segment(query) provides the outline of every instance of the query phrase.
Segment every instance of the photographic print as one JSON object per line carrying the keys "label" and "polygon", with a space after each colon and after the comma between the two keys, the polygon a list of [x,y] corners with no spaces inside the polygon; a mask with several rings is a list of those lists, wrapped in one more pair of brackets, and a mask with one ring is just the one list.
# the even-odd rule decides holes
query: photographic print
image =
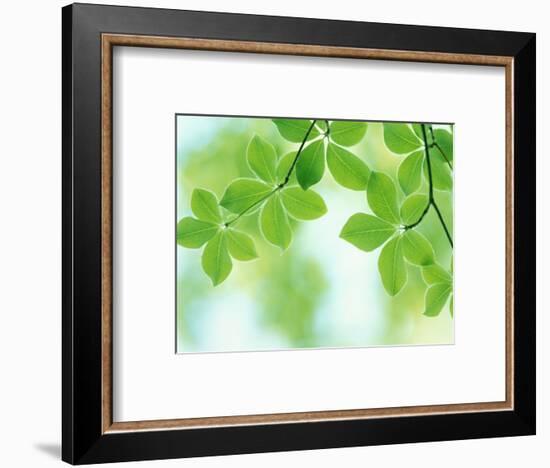
{"label": "photographic print", "polygon": [[176,119],[176,343],[177,353],[250,351],[319,348],[454,344],[453,297],[453,124],[444,123],[395,122],[190,115],[177,114]]}

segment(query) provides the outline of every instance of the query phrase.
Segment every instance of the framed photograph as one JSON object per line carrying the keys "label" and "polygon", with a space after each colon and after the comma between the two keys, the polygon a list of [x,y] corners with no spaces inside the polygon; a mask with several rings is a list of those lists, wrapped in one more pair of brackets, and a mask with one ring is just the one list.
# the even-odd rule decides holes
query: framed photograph
{"label": "framed photograph", "polygon": [[63,460],[78,464],[535,434],[535,34],[525,33],[77,4],[63,9]]}

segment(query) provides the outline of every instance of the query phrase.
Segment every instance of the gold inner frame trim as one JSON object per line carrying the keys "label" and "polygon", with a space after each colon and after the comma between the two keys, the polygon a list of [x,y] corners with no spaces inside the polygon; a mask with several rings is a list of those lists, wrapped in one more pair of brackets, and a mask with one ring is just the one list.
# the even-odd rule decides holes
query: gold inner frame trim
{"label": "gold inner frame trim", "polygon": [[[443,53],[293,44],[134,35],[101,34],[102,56],[101,86],[102,90],[102,152],[101,156],[102,212],[102,433],[180,429],[267,424],[311,422],[443,414],[513,410],[514,355],[513,351],[514,291],[513,236],[514,232],[513,129],[514,112],[513,103],[513,57],[484,55]],[[114,46],[122,46],[270,54],[384,60],[490,66],[500,66],[505,68],[505,161],[506,183],[505,286],[505,381],[505,401],[471,403],[321,411],[193,418],[113,422],[113,374],[112,227],[112,159],[113,155],[112,108],[112,83],[113,73],[112,52]]]}

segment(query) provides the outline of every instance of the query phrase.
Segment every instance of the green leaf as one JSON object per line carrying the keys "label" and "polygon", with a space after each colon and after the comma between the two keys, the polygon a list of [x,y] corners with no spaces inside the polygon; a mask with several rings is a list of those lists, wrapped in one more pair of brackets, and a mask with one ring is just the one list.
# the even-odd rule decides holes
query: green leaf
{"label": "green leaf", "polygon": [[368,252],[373,250],[380,246],[390,237],[395,233],[396,229],[393,225],[377,217],[368,214],[360,213],[353,214],[343,227],[340,233],[340,237],[360,249]]}
{"label": "green leaf", "polygon": [[296,167],[296,171],[297,179],[301,187],[305,190],[319,182],[323,176],[325,169],[325,160],[324,141],[321,139],[310,144],[305,148],[303,150],[299,157]]}
{"label": "green leaf", "polygon": [[284,206],[292,217],[301,220],[311,220],[316,219],[324,215],[327,211],[326,205],[322,197],[316,192],[312,190],[305,191],[298,187],[290,187],[282,189],[281,193],[281,198]]}
{"label": "green leaf", "polygon": [[423,143],[416,135],[408,124],[400,123],[384,123],[383,126],[384,141],[388,149],[393,152],[399,154],[405,154],[410,153],[421,147]]}
{"label": "green leaf", "polygon": [[373,171],[370,176],[367,191],[367,197],[368,203],[372,211],[379,217],[393,224],[398,224],[399,220],[396,189],[394,183],[390,177],[383,173]]}
{"label": "green leaf", "polygon": [[227,247],[227,243],[224,232],[220,232],[209,241],[204,250],[202,256],[202,266],[204,271],[210,278],[214,286],[218,285],[226,279],[232,270],[232,262]]}
{"label": "green leaf", "polygon": [[402,236],[402,245],[404,257],[412,264],[422,266],[429,265],[434,263],[435,255],[432,245],[423,235],[412,229],[408,229]]}
{"label": "green leaf", "polygon": [[[453,161],[453,138],[452,134],[448,131],[444,129],[435,129],[434,134],[435,140],[449,161]],[[440,151],[437,149],[436,147],[436,151]]]}
{"label": "green leaf", "polygon": [[[448,165],[441,155],[437,150],[432,150],[430,153],[430,159],[432,174],[433,186],[437,189],[445,191],[451,191],[453,184],[452,174]],[[429,174],[427,162],[425,160],[424,169],[426,177],[429,181]]]}
{"label": "green leaf", "polygon": [[191,207],[192,211],[199,220],[215,223],[220,223],[222,220],[217,198],[213,192],[198,188],[193,191],[191,198]]}
{"label": "green leaf", "polygon": [[398,170],[398,181],[402,190],[407,195],[417,190],[421,184],[422,166],[424,158],[424,151],[420,150],[409,155],[400,163]]}
{"label": "green leaf", "polygon": [[418,222],[427,206],[429,201],[427,196],[423,194],[412,194],[405,199],[401,207],[400,213],[402,222],[405,226],[409,226]]}
{"label": "green leaf", "polygon": [[424,315],[432,317],[438,316],[440,312],[445,305],[452,291],[452,285],[448,283],[438,283],[429,287],[426,292],[425,299],[425,308]]}
{"label": "green leaf", "polygon": [[219,204],[231,212],[238,214],[254,204],[258,203],[270,193],[274,190],[271,186],[261,181],[254,179],[241,178],[234,181],[227,187],[223,196]]}
{"label": "green leaf", "polygon": [[365,190],[369,179],[370,171],[367,165],[359,158],[345,149],[330,143],[327,150],[327,164],[330,171],[335,180],[341,185],[352,190]]}
{"label": "green leaf", "polygon": [[[273,119],[273,121],[277,127],[282,137],[289,141],[298,143],[302,142],[311,124],[311,120],[291,119]],[[308,139],[312,139],[318,136],[319,134],[318,130],[314,127],[310,133]]]}
{"label": "green leaf", "polygon": [[212,238],[219,231],[219,226],[210,222],[203,221],[190,217],[184,217],[178,222],[176,231],[176,239],[178,244],[184,247],[191,248],[199,248]]}
{"label": "green leaf", "polygon": [[417,137],[422,141],[423,141],[423,138],[422,125],[417,123],[413,123],[412,126],[414,132]]}
{"label": "green leaf", "polygon": [[269,183],[275,183],[276,179],[276,171],[277,157],[275,149],[268,141],[256,134],[250,141],[247,148],[247,161],[250,168],[259,178]]}
{"label": "green leaf", "polygon": [[422,268],[422,275],[424,280],[427,284],[444,283],[451,283],[452,279],[450,274],[443,268],[439,264],[434,264]]}
{"label": "green leaf", "polygon": [[325,120],[317,120],[315,124],[320,133],[326,133],[328,129],[328,122]]}
{"label": "green leaf", "polygon": [[[297,151],[293,151],[286,154],[280,159],[278,163],[276,172],[277,176],[277,182],[282,183],[286,177],[291,167],[295,157],[296,157]],[[296,182],[296,171],[294,170],[289,178],[289,182]]]}
{"label": "green leaf", "polygon": [[330,131],[329,135],[331,140],[343,146],[352,146],[357,144],[364,136],[367,130],[367,123],[363,122],[339,121],[333,121],[330,125]]}
{"label": "green leaf", "polygon": [[385,244],[380,254],[378,262],[378,267],[384,287],[389,295],[394,296],[403,288],[407,281],[407,268],[402,253],[401,238],[398,235]]}
{"label": "green leaf", "polygon": [[454,315],[454,296],[452,293],[450,299],[450,304],[449,309],[451,317],[455,316]]}
{"label": "green leaf", "polygon": [[252,238],[248,235],[242,232],[231,229],[227,229],[225,233],[227,240],[227,245],[230,255],[237,260],[244,261],[252,260],[258,257],[258,255]]}
{"label": "green leaf", "polygon": [[284,250],[289,246],[292,239],[292,233],[287,214],[282,205],[279,194],[277,193],[266,202],[262,209],[260,217],[260,225],[262,233],[267,241],[279,247]]}

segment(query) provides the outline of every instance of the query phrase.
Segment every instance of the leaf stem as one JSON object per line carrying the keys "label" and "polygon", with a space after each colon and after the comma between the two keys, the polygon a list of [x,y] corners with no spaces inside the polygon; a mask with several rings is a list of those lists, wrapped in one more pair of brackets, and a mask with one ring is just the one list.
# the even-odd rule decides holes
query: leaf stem
{"label": "leaf stem", "polygon": [[295,167],[299,157],[309,136],[317,121],[318,120],[313,120],[306,133],[302,141],[298,151],[283,181],[279,184],[270,192],[260,199],[250,205],[232,219],[226,222],[223,226],[228,227],[234,223],[238,220],[244,215],[255,207],[262,203],[269,198],[275,193],[280,190],[288,184],[291,175]]}
{"label": "leaf stem", "polygon": [[433,188],[433,177],[431,165],[431,161],[428,144],[427,143],[427,137],[425,128],[425,124],[421,124],[421,126],[423,137],[425,153],[427,163],[429,179],[429,205],[434,201]]}
{"label": "leaf stem", "polygon": [[291,174],[294,169],[299,157],[308,138],[317,121],[318,120],[313,120],[304,137],[302,141],[298,151],[293,161],[285,178],[281,184],[279,184],[279,188],[284,187],[288,182],[290,178]]}
{"label": "leaf stem", "polygon": [[403,227],[405,231],[413,228],[417,226],[423,219],[429,210],[430,206],[431,208],[431,204],[432,203],[428,202],[425,207],[421,215],[417,221],[409,225],[406,225]]}
{"label": "leaf stem", "polygon": [[[432,205],[436,212],[450,244],[453,249],[453,241],[448,228],[444,220],[440,210],[435,200],[433,188],[433,178],[429,148],[427,142],[427,138],[425,124],[421,124],[426,158],[428,170],[428,179],[429,185],[428,202],[421,215],[417,221],[409,225],[402,227],[406,230],[414,228],[423,220]],[[435,141],[432,132],[432,140]]]}
{"label": "leaf stem", "polygon": [[226,228],[227,227],[234,223],[238,220],[244,215],[258,205],[270,197],[276,192],[280,189],[277,187],[263,197],[250,205],[235,217],[224,224]]}
{"label": "leaf stem", "polygon": [[439,208],[437,204],[434,202],[432,202],[432,206],[433,206],[435,210],[444,229],[446,235],[452,248],[453,248],[453,241],[447,226],[443,218]]}

